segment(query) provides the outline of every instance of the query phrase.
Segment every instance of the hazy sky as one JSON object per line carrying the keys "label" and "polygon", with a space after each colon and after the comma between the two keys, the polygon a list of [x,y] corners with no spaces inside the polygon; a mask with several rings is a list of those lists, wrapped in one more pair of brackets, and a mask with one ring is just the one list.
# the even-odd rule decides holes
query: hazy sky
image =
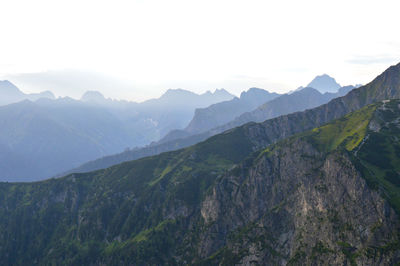
{"label": "hazy sky", "polygon": [[86,0],[74,1],[38,0],[34,1],[2,0],[0,4],[0,79],[8,78],[28,93],[49,89],[57,95],[78,97],[86,90],[99,90],[108,97],[140,100],[158,96],[168,88],[182,88],[199,92],[222,87],[236,94],[249,87],[256,86],[273,91],[284,92],[307,84],[314,76],[324,73],[331,75],[342,85],[368,82],[390,65],[400,62],[399,1],[376,1],[361,0],[331,1],[315,0],[297,1],[207,0],[196,1],[184,0],[90,1]]}

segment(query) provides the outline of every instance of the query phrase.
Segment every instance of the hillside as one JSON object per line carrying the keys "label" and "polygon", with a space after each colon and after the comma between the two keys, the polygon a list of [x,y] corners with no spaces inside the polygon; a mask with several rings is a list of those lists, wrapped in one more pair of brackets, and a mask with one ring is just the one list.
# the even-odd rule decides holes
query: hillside
{"label": "hillside", "polygon": [[[390,67],[368,84],[354,89],[344,96],[336,98],[321,106],[301,112],[286,115],[267,120],[254,126],[253,132],[265,132],[269,136],[259,145],[263,146],[271,144],[280,139],[285,138],[294,134],[317,127],[351,112],[359,109],[366,105],[387,99],[396,99],[400,98],[400,64]],[[200,134],[182,138],[159,144],[155,144],[139,149],[134,149],[118,154],[101,158],[85,164],[69,171],[67,173],[91,171],[108,167],[115,164],[157,154],[190,146],[206,139],[213,135],[218,134],[243,123],[239,119],[236,123],[231,123]]]}
{"label": "hillside", "polygon": [[[121,164],[104,170],[34,183],[16,184],[0,183],[0,261],[4,264],[58,264],[62,262],[68,265],[85,264],[130,264],[183,264],[192,263],[215,264],[253,263],[294,264],[306,263],[329,264],[365,264],[384,265],[399,262],[400,256],[399,244],[398,191],[398,140],[393,147],[387,144],[400,137],[400,100],[373,104],[326,125],[287,139],[253,153],[262,142],[268,139],[267,131],[254,133],[255,124],[237,128],[188,148]],[[386,165],[368,165],[368,157],[377,153],[375,135],[382,141],[380,145],[389,159]],[[368,176],[365,172],[377,171],[383,169],[383,176]],[[371,186],[375,182],[381,186]]]}

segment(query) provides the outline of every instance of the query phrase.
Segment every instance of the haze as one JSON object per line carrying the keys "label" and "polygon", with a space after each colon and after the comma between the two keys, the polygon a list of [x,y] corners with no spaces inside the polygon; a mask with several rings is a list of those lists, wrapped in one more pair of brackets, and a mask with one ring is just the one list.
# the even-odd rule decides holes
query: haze
{"label": "haze", "polygon": [[51,90],[58,96],[69,96],[78,98],[87,90],[98,90],[108,97],[140,101],[158,96],[170,88],[183,88],[199,93],[217,88],[224,88],[235,94],[254,86],[277,92],[285,92],[304,85],[316,75],[327,73],[343,84],[367,83],[390,64],[398,62],[400,58],[400,36],[397,34],[399,1],[202,1],[18,1],[1,2],[0,28],[2,37],[0,44],[0,79],[9,79],[27,93]]}

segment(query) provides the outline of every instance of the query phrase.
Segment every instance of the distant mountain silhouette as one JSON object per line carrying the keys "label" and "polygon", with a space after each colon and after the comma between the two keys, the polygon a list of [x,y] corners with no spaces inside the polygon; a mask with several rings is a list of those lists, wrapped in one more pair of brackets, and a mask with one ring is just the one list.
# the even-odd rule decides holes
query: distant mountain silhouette
{"label": "distant mountain silhouette", "polygon": [[172,130],[178,129],[182,129],[189,123],[192,118],[196,108],[204,108],[217,103],[233,99],[233,95],[223,89],[218,89],[213,92],[208,91],[202,94],[198,94],[182,89],[168,89],[161,97],[156,99],[152,99],[139,103],[106,99],[100,92],[94,91],[88,91],[82,96],[81,100],[89,104],[95,104],[111,109],[116,115],[126,117],[131,120],[152,122],[154,128],[152,133],[152,140],[157,140],[163,137]]}
{"label": "distant mountain silhouette", "polygon": [[277,93],[271,93],[265,90],[257,88],[250,88],[249,90],[241,93],[240,98],[235,98],[229,101],[226,101],[214,104],[206,108],[199,108],[195,110],[195,115],[185,130],[190,133],[194,132],[199,133],[229,122],[239,115],[245,112],[250,111],[262,104],[279,96]]}
{"label": "distant mountain silhouette", "polygon": [[38,93],[26,94],[19,90],[14,84],[7,80],[2,80],[4,81],[0,81],[0,106],[9,104],[14,103],[25,100],[29,100],[34,101],[41,98],[46,98],[55,99],[55,97],[53,93],[49,91],[46,91]]}
{"label": "distant mountain silhouette", "polygon": [[[17,103],[0,106],[0,181],[31,181],[48,178],[56,174],[80,165],[85,162],[104,156],[120,152],[129,147],[143,146],[159,139],[160,135],[176,127],[186,125],[193,115],[195,108],[212,104],[222,100],[227,100],[234,97],[224,90],[218,90],[214,93],[208,92],[200,95],[184,90],[170,90],[158,99],[154,99],[141,103],[106,99],[100,92],[94,91],[86,92],[79,101],[68,97],[55,99],[41,97],[53,95],[46,93],[26,95],[10,82],[1,82],[3,95],[8,95],[7,101],[18,101]],[[25,100],[19,101],[24,98],[28,98],[36,101]]]}
{"label": "distant mountain silhouette", "polygon": [[[243,109],[238,101],[223,102],[204,109],[199,109],[195,111],[195,116],[186,129],[182,130],[175,130],[171,132],[158,142],[163,143],[184,137],[203,133],[221,126],[227,129],[242,125],[249,122],[261,122],[268,119],[294,112],[301,111],[321,105],[329,101],[334,98],[344,95],[355,87],[353,86],[347,86],[339,89],[338,93],[321,93],[316,89],[309,87],[303,88],[290,94],[279,95],[275,94],[274,97],[269,96],[271,100],[259,101],[262,103],[247,111],[243,111]],[[216,123],[214,117],[218,118],[222,116],[225,118],[224,123]],[[261,100],[263,97],[257,95],[249,98],[257,98]],[[229,108],[224,108],[226,103],[230,103]],[[214,106],[221,109],[215,110]]]}
{"label": "distant mountain silhouette", "polygon": [[333,93],[337,92],[341,85],[337,83],[335,79],[326,74],[322,74],[324,75],[316,76],[307,86],[318,90],[319,92],[324,93],[328,92]]}
{"label": "distant mountain silhouette", "polygon": [[195,131],[189,132],[185,130],[174,130],[161,140],[143,148],[138,148],[130,150],[117,154],[108,156],[86,163],[79,167],[69,171],[66,173],[79,172],[85,172],[105,168],[118,163],[153,155],[168,151],[174,150],[192,145],[203,141],[207,138],[225,131],[245,124],[251,122],[259,122],[284,115],[313,108],[326,103],[333,99],[344,95],[354,88],[354,86],[347,86],[339,89],[338,93],[321,93],[317,90],[313,88],[304,88],[291,94],[285,94],[263,104],[251,112],[244,113],[227,123],[213,128],[206,131]]}

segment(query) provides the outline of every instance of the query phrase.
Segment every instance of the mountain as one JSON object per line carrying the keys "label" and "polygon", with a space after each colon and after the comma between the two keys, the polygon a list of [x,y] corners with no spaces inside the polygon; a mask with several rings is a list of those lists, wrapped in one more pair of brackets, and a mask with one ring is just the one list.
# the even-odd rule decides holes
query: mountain
{"label": "mountain", "polygon": [[87,91],[82,95],[81,100],[81,101],[86,102],[96,103],[100,104],[105,103],[106,99],[100,92],[96,91]]}
{"label": "mountain", "polygon": [[[150,115],[153,120],[157,121],[160,133],[158,137],[163,138],[169,131],[176,129],[183,129],[189,122],[193,116],[196,108],[202,108],[224,101],[230,100],[235,97],[223,89],[215,90],[214,94],[209,91],[200,95],[180,89],[172,90],[170,89],[157,100],[151,100],[141,103],[142,109],[138,112]],[[150,109],[150,111],[146,110]]]}
{"label": "mountain", "polygon": [[2,157],[0,180],[5,181],[29,181],[47,178],[78,165],[86,161],[95,159],[99,156],[120,152],[131,144],[143,137],[132,131],[130,127],[106,110],[88,106],[80,102],[73,100],[60,99],[55,101],[46,99],[36,102],[24,101],[0,107],[0,157]]}
{"label": "mountain", "polygon": [[245,113],[241,115],[226,125],[230,127],[238,126],[250,122],[261,122],[268,119],[295,112],[302,111],[316,107],[326,103],[335,98],[340,97],[345,95],[355,87],[351,86],[346,86],[341,88],[335,93],[321,93],[316,89],[309,87],[304,88],[291,94],[286,94],[279,97],[258,107],[250,112]]}
{"label": "mountain", "polygon": [[48,178],[57,174],[78,166],[85,162],[104,156],[121,152],[129,147],[142,146],[158,139],[163,132],[181,124],[187,123],[191,112],[193,113],[196,107],[200,107],[233,97],[224,90],[218,90],[213,93],[209,92],[201,95],[182,90],[171,90],[159,98],[140,103],[107,99],[100,92],[92,91],[86,92],[80,101],[69,98],[61,98],[55,99],[43,98],[47,93],[25,95],[16,87],[8,82],[2,82],[4,90],[10,95],[28,96],[36,102],[26,100],[0,107],[0,157],[2,161],[0,165],[0,181],[31,181]]}
{"label": "mountain", "polygon": [[[172,131],[157,143],[163,143],[185,137],[202,133],[211,130],[215,128],[222,127],[226,130],[250,122],[261,122],[276,117],[299,111],[303,111],[307,109],[313,108],[326,103],[332,99],[346,94],[355,87],[351,86],[347,86],[339,89],[339,91],[335,93],[321,93],[317,90],[309,87],[304,88],[291,94],[277,95],[268,101],[259,101],[260,104],[256,105],[254,104],[250,110],[246,112],[238,106],[239,107],[234,106],[235,102],[229,102],[231,108],[227,110],[220,109],[215,112],[213,106],[211,106],[196,114],[188,126],[183,131],[179,130]],[[220,120],[221,123],[213,123],[212,115],[217,118],[222,116],[228,118],[223,121]],[[218,106],[225,107],[224,102],[217,105]],[[231,109],[236,111],[231,111]]]}
{"label": "mountain", "polygon": [[[252,129],[255,131],[267,131],[268,134],[267,141],[263,141],[265,146],[278,140],[309,129],[320,126],[332,120],[359,109],[366,105],[387,99],[393,99],[400,98],[400,64],[390,67],[368,84],[354,89],[344,96],[332,100],[328,103],[318,107],[302,112],[298,112],[268,120],[262,123],[265,126]],[[128,150],[122,153],[101,158],[87,163],[65,173],[86,172],[109,167],[113,165],[126,161],[133,160],[162,153],[168,151],[175,150],[201,142],[213,135],[218,134],[235,126],[234,124],[228,124],[197,135],[188,136],[176,139],[159,144],[155,144],[139,149]]]}
{"label": "mountain", "polygon": [[[110,265],[173,264],[231,265],[236,264],[308,265],[313,264],[334,265],[391,265],[400,262],[399,180],[400,144],[400,100],[374,103],[332,122],[275,143],[266,147],[266,143],[270,141],[272,125],[251,123],[215,136],[192,147],[124,163],[102,170],[34,183],[0,183],[0,262],[7,265],[24,264]],[[393,86],[353,92],[354,96],[366,95],[361,101],[372,101],[371,95],[387,96],[386,91],[394,92],[396,76],[380,78],[386,81],[381,84]],[[292,127],[302,128],[304,120],[292,120]],[[350,100],[336,99],[336,104]]]}
{"label": "mountain", "polygon": [[145,101],[141,103],[137,103],[107,99],[99,92],[95,91],[88,91],[82,96],[81,100],[89,104],[106,107],[112,111],[115,115],[124,117],[129,120],[142,121],[142,123],[153,123],[153,128],[151,134],[151,140],[156,141],[163,137],[172,130],[179,129],[183,129],[190,121],[196,108],[202,108],[224,101],[230,100],[235,97],[224,89],[218,89],[213,92],[208,91],[202,94],[198,94],[182,89],[169,89],[159,98]]}
{"label": "mountain", "polygon": [[340,87],[341,87],[340,84],[337,83],[335,79],[326,74],[321,75],[317,76],[306,86],[309,87],[316,89],[322,93],[324,93],[328,92],[333,93],[337,92]]}
{"label": "mountain", "polygon": [[22,92],[13,84],[9,81],[7,80],[2,80],[4,81],[0,81],[0,106],[9,104],[14,103],[25,100],[29,100],[33,101],[38,99],[43,98],[55,99],[55,96],[50,91],[46,91],[39,93],[26,94]]}
{"label": "mountain", "polygon": [[251,88],[247,91],[241,93],[240,98],[235,98],[229,101],[226,101],[214,104],[206,108],[199,108],[195,110],[195,113],[193,118],[184,130],[190,134],[198,134],[229,122],[241,114],[252,110],[260,105],[273,99],[279,96],[279,94],[270,92],[256,88]]}
{"label": "mountain", "polygon": [[[206,122],[202,123],[202,119],[193,119],[191,123],[192,133],[185,130],[175,130],[166,135],[163,139],[146,147],[138,149],[128,150],[118,154],[108,156],[86,163],[79,167],[69,171],[66,173],[79,172],[85,172],[105,168],[115,164],[161,153],[162,152],[174,150],[192,145],[224,131],[251,122],[260,122],[265,120],[294,112],[312,108],[323,104],[334,98],[344,95],[352,89],[352,86],[341,87],[337,93],[327,93],[323,94],[312,88],[304,88],[291,94],[282,95],[262,105],[250,112],[245,113],[228,123],[210,130],[202,132],[201,128]],[[235,104],[238,100],[229,101],[218,104],[209,108],[203,109],[205,113],[211,113],[214,108],[219,110],[221,114],[226,113],[221,109],[227,105]],[[196,133],[192,131],[197,127],[201,133]],[[321,124],[314,124],[316,126]],[[197,126],[193,126],[195,123]]]}

